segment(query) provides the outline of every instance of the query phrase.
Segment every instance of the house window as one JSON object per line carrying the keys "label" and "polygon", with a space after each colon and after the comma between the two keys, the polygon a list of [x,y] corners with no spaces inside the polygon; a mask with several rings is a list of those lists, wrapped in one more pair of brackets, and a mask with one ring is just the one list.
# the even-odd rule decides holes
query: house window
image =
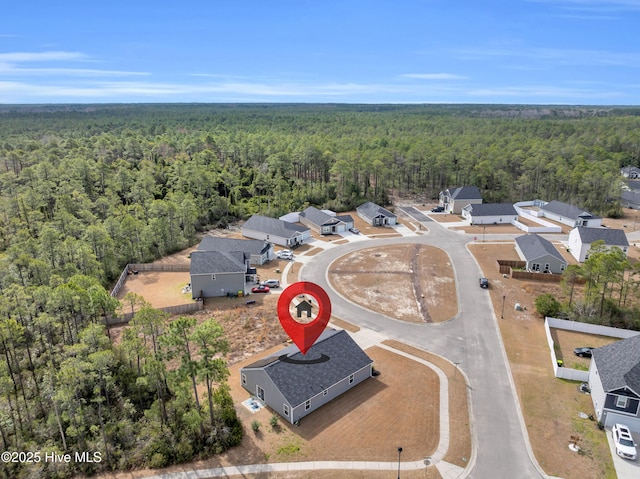
{"label": "house window", "polygon": [[287,418],[289,415],[289,406],[287,404],[283,404],[283,413]]}
{"label": "house window", "polygon": [[214,281],[216,280],[216,275],[214,274],[211,275],[211,280]]}
{"label": "house window", "polygon": [[305,410],[309,410],[310,408],[310,400],[307,400],[305,403]]}
{"label": "house window", "polygon": [[539,271],[540,269],[540,264],[536,263],[533,263],[532,266],[532,271]]}
{"label": "house window", "polygon": [[627,406],[628,398],[624,396],[619,396],[617,397],[616,406],[618,408],[626,408]]}
{"label": "house window", "polygon": [[256,386],[257,397],[263,401],[265,400],[265,395],[264,388],[263,390],[260,386]]}
{"label": "house window", "polygon": [[560,268],[562,272],[563,271],[564,271],[566,267],[566,266],[565,264],[561,264]]}
{"label": "house window", "polygon": [[352,384],[354,381],[354,376],[353,374],[349,376],[349,384]]}
{"label": "house window", "polygon": [[323,396],[327,396],[328,394],[328,389],[325,389],[323,392]]}
{"label": "house window", "polygon": [[266,236],[266,240],[269,241],[270,240],[270,236],[268,233]]}
{"label": "house window", "polygon": [[246,376],[243,372],[242,377],[242,384],[245,385],[247,384]]}

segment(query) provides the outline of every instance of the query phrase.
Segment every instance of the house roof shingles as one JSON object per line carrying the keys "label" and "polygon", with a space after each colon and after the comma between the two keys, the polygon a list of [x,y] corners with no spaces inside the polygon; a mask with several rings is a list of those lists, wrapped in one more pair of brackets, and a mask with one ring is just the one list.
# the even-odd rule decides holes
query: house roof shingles
{"label": "house roof shingles", "polygon": [[526,235],[520,236],[515,240],[520,250],[528,261],[537,259],[547,255],[551,255],[560,260],[566,264],[567,262],[561,254],[552,243],[536,234],[530,234]]}
{"label": "house roof shingles", "polygon": [[598,219],[599,217],[590,213],[587,211],[578,207],[565,203],[555,200],[554,200],[541,207],[542,210],[551,212],[567,218],[577,219],[580,218],[589,218]]}
{"label": "house roof shingles", "polygon": [[318,358],[322,354],[329,357],[329,361],[313,364],[294,364],[280,360],[269,361],[264,365],[265,359],[249,365],[242,369],[263,369],[271,379],[290,405],[296,407],[325,390],[331,386],[373,363],[363,350],[359,347],[346,331],[326,330],[304,356],[296,346],[290,346],[276,353],[277,358],[286,353],[289,358],[297,361]]}
{"label": "house roof shingles", "polygon": [[340,220],[314,207],[310,206],[300,213],[300,217],[301,216],[307,219],[314,224],[319,226],[326,225],[337,224]]}
{"label": "house roof shingles", "polygon": [[286,238],[291,238],[309,231],[307,227],[277,219],[260,215],[253,215],[243,224],[242,228],[244,228],[269,234]]}
{"label": "house roof shingles", "polygon": [[199,251],[239,252],[244,252],[253,255],[259,255],[263,254],[269,250],[269,245],[267,242],[260,240],[225,238],[214,237],[210,236],[205,236],[200,243],[198,247]]}
{"label": "house roof shingles", "polygon": [[631,337],[593,350],[592,355],[597,368],[602,385],[605,392],[612,391],[627,387],[640,396],[640,334]]}
{"label": "house roof shingles", "polygon": [[378,205],[372,202],[367,202],[357,207],[357,212],[361,213],[370,218],[374,218],[381,215],[383,216],[395,218],[397,216],[390,211],[385,208]]}
{"label": "house roof shingles", "polygon": [[589,244],[602,239],[606,245],[615,246],[620,246],[624,247],[629,246],[628,240],[624,231],[620,229],[602,228],[576,227],[578,233],[583,244]]}
{"label": "house roof shingles", "polygon": [[479,190],[476,186],[461,186],[463,187],[451,188],[446,190],[451,198],[455,200],[474,199],[482,199],[482,196]]}
{"label": "house roof shingles", "polygon": [[203,274],[228,273],[246,273],[247,267],[245,263],[244,253],[240,251],[229,252],[211,251],[195,251],[191,253],[190,274],[194,275]]}
{"label": "house roof shingles", "polygon": [[515,216],[518,214],[512,203],[487,203],[485,204],[470,204],[462,208],[471,212],[472,216],[478,217],[483,216]]}

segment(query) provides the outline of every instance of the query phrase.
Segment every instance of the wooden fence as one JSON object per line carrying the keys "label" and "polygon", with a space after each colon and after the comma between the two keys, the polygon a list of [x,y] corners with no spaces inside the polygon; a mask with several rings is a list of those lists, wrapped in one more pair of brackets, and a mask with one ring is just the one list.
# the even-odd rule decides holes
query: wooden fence
{"label": "wooden fence", "polygon": [[[515,260],[497,260],[499,270],[501,274],[506,274],[515,279],[557,283],[561,282],[563,278],[563,274],[534,272],[523,271],[514,269],[515,268],[524,268],[527,262]],[[574,278],[574,284],[583,284],[587,281],[583,278]]]}
{"label": "wooden fence", "polygon": [[[203,310],[204,309],[204,305],[203,301],[194,301],[196,302],[179,305],[160,308],[156,308],[170,314],[181,314],[190,313]],[[128,323],[133,317],[135,313],[129,313],[131,312],[121,314],[115,317],[107,317],[106,322],[107,326],[109,326]]]}

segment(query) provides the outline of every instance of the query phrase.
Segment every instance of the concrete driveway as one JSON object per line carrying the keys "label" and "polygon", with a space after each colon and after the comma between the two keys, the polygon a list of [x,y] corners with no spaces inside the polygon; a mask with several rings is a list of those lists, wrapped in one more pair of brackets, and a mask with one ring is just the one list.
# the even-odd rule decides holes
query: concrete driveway
{"label": "concrete driveway", "polygon": [[[618,456],[615,450],[615,445],[612,436],[611,430],[607,430],[606,433],[618,479],[635,479],[640,478],[640,457],[633,461],[624,459]],[[634,433],[632,435],[636,444],[640,444],[640,434]]]}

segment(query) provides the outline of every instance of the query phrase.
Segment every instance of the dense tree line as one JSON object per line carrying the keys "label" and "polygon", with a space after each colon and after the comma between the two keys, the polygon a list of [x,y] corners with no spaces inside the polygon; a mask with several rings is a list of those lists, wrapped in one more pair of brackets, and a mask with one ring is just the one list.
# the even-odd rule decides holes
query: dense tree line
{"label": "dense tree line", "polygon": [[554,295],[546,293],[537,297],[535,303],[537,312],[543,316],[562,317],[572,320],[628,329],[640,330],[640,310],[636,299],[640,286],[640,263],[632,264],[622,250],[616,247],[610,249],[605,248],[604,241],[600,240],[593,243],[585,263],[580,265],[569,265],[563,274],[562,285],[564,299],[560,300]]}
{"label": "dense tree line", "polygon": [[[0,107],[0,431],[3,449],[56,452],[98,450],[104,455],[99,465],[83,465],[84,471],[147,466],[159,466],[222,450],[239,441],[239,430],[220,363],[225,347],[215,324],[197,325],[185,317],[172,322],[143,304],[120,346],[111,345],[103,320],[118,307],[107,291],[127,262],[147,262],[197,242],[198,232],[259,213],[276,216],[312,205],[345,211],[367,200],[385,203],[393,196],[434,199],[443,188],[467,184],[479,186],[487,202],[535,199],[560,199],[601,214],[616,213],[620,182],[619,167],[640,162],[640,111],[627,108],[385,105],[73,105],[61,106]],[[77,468],[41,463],[26,471],[4,464],[4,476],[65,477]],[[601,314],[615,297],[616,284],[612,278],[601,298]],[[203,385],[207,392],[202,398],[197,385]]]}

